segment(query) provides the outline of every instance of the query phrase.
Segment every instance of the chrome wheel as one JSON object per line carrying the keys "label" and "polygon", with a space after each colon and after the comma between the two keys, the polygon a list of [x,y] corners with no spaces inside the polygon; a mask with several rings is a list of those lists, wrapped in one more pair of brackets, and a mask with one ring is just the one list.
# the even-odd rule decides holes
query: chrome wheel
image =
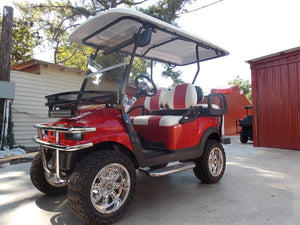
{"label": "chrome wheel", "polygon": [[116,211],[123,205],[127,198],[129,194],[131,182],[130,181],[130,176],[128,170],[122,165],[118,163],[111,163],[104,167],[98,172],[93,181],[91,186],[90,195],[91,201],[95,209],[99,212],[104,214],[108,214],[112,213]]}
{"label": "chrome wheel", "polygon": [[209,170],[211,174],[211,175],[216,177],[220,175],[223,169],[224,160],[222,150],[218,148],[213,148],[210,153],[209,156],[208,165],[209,163]]}

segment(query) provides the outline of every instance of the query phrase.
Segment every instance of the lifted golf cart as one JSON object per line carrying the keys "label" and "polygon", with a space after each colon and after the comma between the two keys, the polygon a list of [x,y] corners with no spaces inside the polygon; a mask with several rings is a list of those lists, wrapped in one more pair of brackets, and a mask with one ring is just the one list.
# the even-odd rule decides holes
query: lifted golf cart
{"label": "lifted golf cart", "polygon": [[[80,91],[62,93],[46,96],[49,109],[49,117],[61,119],[49,124],[37,124],[38,136],[33,140],[41,145],[41,151],[32,162],[30,174],[32,182],[38,190],[47,194],[58,194],[68,192],[69,201],[77,216],[88,224],[105,224],[113,222],[125,212],[133,200],[136,183],[136,169],[147,175],[156,177],[193,168],[195,176],[204,183],[214,183],[220,181],[225,169],[226,159],[219,126],[222,117],[227,111],[226,101],[222,94],[207,96],[207,104],[201,104],[204,97],[201,88],[194,85],[199,71],[199,62],[227,55],[227,51],[169,24],[135,11],[127,9],[112,9],[92,18],[77,29],[70,35],[69,40],[78,44],[95,48],[95,53],[89,59],[89,71],[84,79]],[[127,101],[126,88],[131,72],[134,57],[165,63],[171,66],[198,65],[193,82],[179,85],[171,89],[165,88],[157,88],[152,79],[153,66],[151,66],[151,76],[140,75],[135,78],[137,93]],[[138,108],[142,109],[141,115],[129,117],[130,112]],[[142,95],[146,96],[143,104],[134,107],[135,103]],[[218,106],[212,104],[214,98],[219,101]]]}

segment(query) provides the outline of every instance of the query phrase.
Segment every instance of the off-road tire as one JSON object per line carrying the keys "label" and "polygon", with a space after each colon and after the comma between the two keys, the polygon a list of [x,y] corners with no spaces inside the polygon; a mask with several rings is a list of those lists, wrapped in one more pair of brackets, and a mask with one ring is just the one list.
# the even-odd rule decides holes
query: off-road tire
{"label": "off-road tire", "polygon": [[[130,158],[122,153],[111,150],[104,150],[102,151],[94,152],[77,163],[75,169],[70,178],[68,189],[68,197],[71,207],[74,211],[77,216],[86,224],[91,224],[95,225],[102,224],[109,224],[113,222],[123,215],[131,204],[133,200],[135,192],[136,184],[136,173],[135,168]],[[115,163],[120,164],[126,168],[129,174],[130,180],[130,188],[129,193],[126,199],[123,204],[118,210],[108,214],[100,213],[93,205],[90,194],[91,194],[91,186],[93,182],[99,171],[107,166]]]}
{"label": "off-road tire", "polygon": [[240,142],[245,144],[245,142],[246,144],[248,140],[248,136],[240,135]]}
{"label": "off-road tire", "polygon": [[30,172],[30,177],[33,185],[40,191],[48,195],[58,195],[67,193],[67,185],[63,187],[56,187],[52,185],[49,183],[48,182],[45,177],[45,171],[43,167],[42,158],[42,157],[41,153],[38,153],[33,160],[31,165]]}
{"label": "off-road tire", "polygon": [[[224,173],[226,164],[226,158],[224,149],[220,142],[216,140],[214,140],[208,139],[205,145],[204,151],[201,157],[195,161],[196,163],[196,167],[192,169],[196,177],[204,183],[209,184],[218,182],[222,177]],[[216,149],[221,153],[223,157],[222,164],[222,168],[220,171],[217,175],[217,176],[213,175],[209,168],[209,159],[211,152],[215,149]]]}

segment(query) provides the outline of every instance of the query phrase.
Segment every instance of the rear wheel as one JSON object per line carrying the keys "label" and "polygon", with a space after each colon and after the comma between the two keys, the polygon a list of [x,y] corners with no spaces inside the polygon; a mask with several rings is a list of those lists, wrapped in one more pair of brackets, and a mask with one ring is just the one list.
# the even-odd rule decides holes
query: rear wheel
{"label": "rear wheel", "polygon": [[240,142],[243,143],[247,143],[248,139],[248,136],[241,135],[240,138]]}
{"label": "rear wheel", "polygon": [[203,154],[196,162],[196,167],[193,169],[195,176],[203,182],[208,184],[211,183],[215,183],[219,181],[222,177],[223,176],[226,164],[226,159],[225,152],[221,143],[215,140],[208,140],[206,143]]}
{"label": "rear wheel", "polygon": [[113,222],[126,212],[134,197],[136,182],[136,177],[135,168],[131,160],[125,155],[121,153],[108,150],[93,153],[77,164],[75,169],[71,176],[68,188],[68,196],[71,206],[79,218],[87,224],[108,224]]}

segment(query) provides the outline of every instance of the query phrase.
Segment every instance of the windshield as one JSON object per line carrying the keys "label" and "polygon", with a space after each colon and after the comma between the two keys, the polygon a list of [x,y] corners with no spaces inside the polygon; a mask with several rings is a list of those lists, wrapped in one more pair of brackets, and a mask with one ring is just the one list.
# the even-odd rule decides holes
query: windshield
{"label": "windshield", "polygon": [[107,68],[105,68],[99,71],[89,74],[85,77],[86,81],[85,85],[83,89],[85,91],[108,91],[117,92],[119,91],[120,83],[126,67],[127,63],[124,62]]}
{"label": "windshield", "polygon": [[112,53],[107,55],[103,54],[103,51],[99,51],[95,57],[95,55],[91,55],[88,60],[87,66],[88,72],[84,80],[81,90],[84,91],[93,91],[112,92],[116,92],[116,94],[119,92],[120,84],[125,71],[125,69],[128,63],[127,64],[126,57],[117,52]]}

